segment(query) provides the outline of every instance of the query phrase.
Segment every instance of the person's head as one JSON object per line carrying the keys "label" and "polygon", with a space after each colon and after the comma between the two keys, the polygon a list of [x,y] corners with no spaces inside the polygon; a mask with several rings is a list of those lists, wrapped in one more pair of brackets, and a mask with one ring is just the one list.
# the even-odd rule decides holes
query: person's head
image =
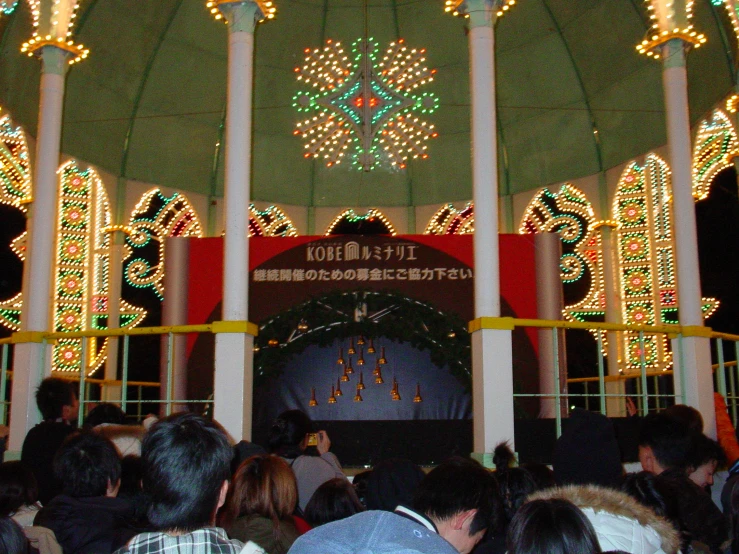
{"label": "person's head", "polygon": [[506,541],[508,554],[599,554],[601,550],[593,526],[580,509],[570,502],[562,499],[551,499],[549,500],[534,500],[523,505],[516,514],[510,524]]}
{"label": "person's head", "polygon": [[135,455],[128,455],[122,458],[121,463],[122,470],[121,475],[121,484],[118,493],[118,497],[127,499],[133,505],[133,516],[135,521],[145,521],[150,502],[148,495],[144,492],[142,486],[143,470],[143,466],[141,458]]}
{"label": "person's head", "polygon": [[603,414],[575,408],[568,419],[567,424],[555,445],[552,463],[555,479],[558,485],[568,484],[585,485],[590,484],[615,488],[621,481],[623,474],[620,451],[612,422]]}
{"label": "person's head", "polygon": [[313,527],[319,526],[328,523],[346,518],[364,510],[351,483],[342,478],[334,478],[324,483],[316,490],[306,506],[304,513],[306,521]]}
{"label": "person's head", "polygon": [[453,458],[434,468],[419,484],[413,497],[413,508],[431,519],[437,527],[440,535],[453,545],[462,554],[470,552],[483,536],[486,530],[496,528],[501,514],[501,502],[493,476],[479,464],[471,459]]}
{"label": "person's head", "polygon": [[260,516],[271,520],[276,533],[280,521],[288,518],[293,512],[297,503],[297,486],[295,476],[291,468],[282,458],[273,455],[261,454],[247,459],[239,466],[234,474],[233,479],[221,518],[222,526],[228,528],[237,517],[248,516]]}
{"label": "person's head", "polygon": [[713,477],[717,468],[725,463],[725,455],[723,450],[719,443],[709,438],[702,434],[698,434],[695,438],[689,457],[689,461],[687,471],[690,479],[696,484],[702,488],[713,484]]}
{"label": "person's head", "polygon": [[685,428],[698,433],[703,433],[703,421],[701,413],[693,407],[682,404],[676,404],[665,409],[663,413],[677,422]]}
{"label": "person's head", "polygon": [[29,543],[22,529],[15,521],[8,517],[0,518],[0,554],[27,554],[29,551]]}
{"label": "person's head", "polygon": [[85,419],[84,426],[87,428],[92,428],[104,423],[122,425],[126,423],[126,416],[119,406],[109,403],[101,403],[91,410]]}
{"label": "person's head", "polygon": [[503,504],[505,523],[508,524],[529,495],[538,489],[536,482],[530,473],[525,468],[512,468],[501,471],[499,469],[496,473],[496,479]]}
{"label": "person's head", "polygon": [[77,417],[79,409],[79,404],[77,396],[71,383],[59,378],[50,377],[43,380],[40,384],[36,392],[36,400],[38,408],[42,416],[45,421],[60,419],[67,421],[72,421]]}
{"label": "person's head", "polygon": [[64,442],[54,457],[53,468],[55,478],[62,483],[62,490],[64,494],[75,498],[105,496],[116,496],[120,484],[121,468],[120,458],[114,445],[107,439],[97,434],[89,432],[80,432],[69,436]]}
{"label": "person's head", "polygon": [[294,458],[300,455],[305,449],[307,441],[307,436],[313,429],[313,425],[310,419],[305,413],[300,410],[290,410],[282,413],[273,423],[269,431],[268,438],[268,445],[271,453],[287,458]]}
{"label": "person's head", "polygon": [[392,511],[399,505],[410,506],[415,491],[418,485],[426,475],[421,468],[409,460],[405,459],[387,459],[375,465],[367,480],[365,500],[367,509]]}
{"label": "person's head", "polygon": [[661,413],[647,415],[642,422],[638,440],[639,458],[642,469],[651,473],[659,474],[666,470],[675,468],[686,469],[689,463],[689,458],[696,434],[668,415]]}
{"label": "person's head", "polygon": [[678,513],[676,499],[671,496],[669,491],[655,475],[646,471],[627,474],[621,486],[621,490],[636,500],[641,504],[650,508],[658,515],[666,518],[672,521],[677,521]]}
{"label": "person's head", "polygon": [[188,532],[214,524],[216,510],[224,503],[228,485],[230,465],[233,452],[225,432],[217,423],[192,413],[182,413],[172,415],[157,422],[145,436],[142,444],[143,488],[150,497],[152,503],[149,510],[149,520],[155,529]]}
{"label": "person's head", "polygon": [[38,486],[33,472],[19,461],[10,461],[0,464],[0,516],[5,517],[11,515],[24,505],[33,505],[38,499]]}

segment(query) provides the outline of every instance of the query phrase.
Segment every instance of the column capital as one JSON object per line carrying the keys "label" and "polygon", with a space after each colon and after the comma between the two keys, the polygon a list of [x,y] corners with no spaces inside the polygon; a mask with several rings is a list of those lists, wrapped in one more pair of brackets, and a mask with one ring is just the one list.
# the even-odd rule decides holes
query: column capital
{"label": "column capital", "polygon": [[637,52],[658,59],[667,54],[663,46],[677,39],[684,46],[693,46],[697,48],[706,42],[705,35],[696,31],[691,23],[693,2],[685,0],[645,0],[647,4],[649,15],[652,22],[652,28],[647,32],[647,36],[636,46]]}
{"label": "column capital", "polygon": [[267,19],[274,19],[276,12],[276,7],[271,0],[208,0],[207,6],[216,19],[224,19],[228,26],[230,32],[244,32],[253,33],[255,28],[256,24]]}
{"label": "column capital", "polygon": [[47,74],[65,75],[69,66],[86,58],[90,52],[81,45],[77,45],[70,41],[68,42],[53,40],[41,40],[37,37],[34,37],[22,45],[21,52],[26,53],[31,57],[36,55],[42,62],[43,72]]}
{"label": "column capital", "polygon": [[685,49],[686,45],[680,38],[673,38],[662,45],[663,67],[665,68],[678,67],[685,67],[686,60],[685,59]]}
{"label": "column capital", "polygon": [[456,16],[461,15],[469,19],[469,24],[471,28],[487,26],[489,27],[493,26],[497,19],[506,13],[515,4],[516,0],[446,0],[445,11],[450,12]]}

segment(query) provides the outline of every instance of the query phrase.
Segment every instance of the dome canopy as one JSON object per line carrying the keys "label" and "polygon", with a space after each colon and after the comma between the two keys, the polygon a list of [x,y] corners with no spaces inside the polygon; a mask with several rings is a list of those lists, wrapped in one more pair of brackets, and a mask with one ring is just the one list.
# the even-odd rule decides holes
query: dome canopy
{"label": "dome canopy", "polygon": [[[252,196],[253,200],[304,206],[398,206],[435,204],[471,198],[469,62],[465,20],[445,14],[442,0],[276,0],[278,15],[256,29]],[[650,27],[642,0],[521,0],[496,26],[497,95],[501,194],[513,194],[549,184],[599,173],[666,142],[661,63],[638,54],[635,48]],[[119,176],[213,196],[222,196],[228,28],[210,15],[203,0],[82,0],[74,37],[92,51],[87,60],[72,67],[67,78],[62,151]],[[304,49],[322,47],[328,38],[348,45],[368,33],[383,49],[399,37],[410,47],[426,48],[427,65],[437,70],[434,81],[422,87],[440,98],[439,110],[425,117],[439,134],[428,141],[428,159],[410,161],[404,170],[381,167],[367,173],[345,164],[327,168],[320,160],[305,159],[302,139],[293,132],[303,116],[293,106],[293,97],[302,88],[294,70],[304,61]],[[695,0],[693,21],[697,30],[705,34],[709,43],[687,55],[691,117],[693,123],[730,92],[734,83],[736,40],[724,6],[713,6],[710,0]],[[33,34],[28,4],[23,2],[0,22],[0,102],[30,134],[36,134],[40,64],[20,53],[20,45]]]}

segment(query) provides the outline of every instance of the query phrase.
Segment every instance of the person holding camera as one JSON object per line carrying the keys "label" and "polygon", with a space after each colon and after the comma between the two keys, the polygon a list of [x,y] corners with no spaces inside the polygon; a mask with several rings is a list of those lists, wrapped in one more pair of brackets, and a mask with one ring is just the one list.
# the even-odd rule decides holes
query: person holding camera
{"label": "person holding camera", "polygon": [[[281,414],[273,423],[269,431],[268,444],[271,453],[281,457],[289,464],[295,474],[298,488],[298,505],[301,515],[316,490],[325,482],[338,477],[346,479],[341,466],[336,456],[329,451],[331,444],[328,434],[324,431],[313,433],[313,424],[309,417],[303,412],[299,410],[289,410]],[[304,454],[310,442],[314,442],[319,456],[312,456]]]}

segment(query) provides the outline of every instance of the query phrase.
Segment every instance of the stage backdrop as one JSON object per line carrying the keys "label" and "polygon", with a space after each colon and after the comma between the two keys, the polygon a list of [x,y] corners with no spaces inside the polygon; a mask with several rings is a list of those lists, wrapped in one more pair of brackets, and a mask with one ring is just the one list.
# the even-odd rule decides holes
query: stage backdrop
{"label": "stage backdrop", "polygon": [[[466,324],[474,317],[473,298],[474,285],[472,236],[353,236],[250,239],[249,294],[250,320],[261,326],[255,356],[255,437],[262,436],[270,421],[284,409],[301,408],[319,422],[370,420],[468,420],[471,416],[470,393],[470,350]],[[534,247],[532,236],[500,235],[502,315],[536,318]],[[188,323],[200,323],[221,319],[222,238],[190,239]],[[203,398],[203,392],[212,390],[213,337],[203,334],[189,344],[188,385],[191,398]],[[538,386],[535,332],[515,331],[514,338],[515,382],[519,392],[534,392]],[[350,382],[340,382],[344,395],[329,405],[331,386],[337,384],[345,366],[336,363],[342,348],[345,363],[351,358],[354,370]],[[360,336],[372,341],[377,353],[368,354],[369,341],[362,348],[365,365],[359,365],[360,346],[354,356],[348,355],[348,346]],[[536,416],[538,403],[517,403],[518,416]],[[374,369],[384,347],[387,364],[382,366],[383,384],[375,384]],[[353,402],[360,370],[365,384],[361,402]],[[401,400],[392,400],[390,392],[395,378]],[[318,405],[309,407],[313,387]],[[418,385],[423,402],[413,402]]]}

